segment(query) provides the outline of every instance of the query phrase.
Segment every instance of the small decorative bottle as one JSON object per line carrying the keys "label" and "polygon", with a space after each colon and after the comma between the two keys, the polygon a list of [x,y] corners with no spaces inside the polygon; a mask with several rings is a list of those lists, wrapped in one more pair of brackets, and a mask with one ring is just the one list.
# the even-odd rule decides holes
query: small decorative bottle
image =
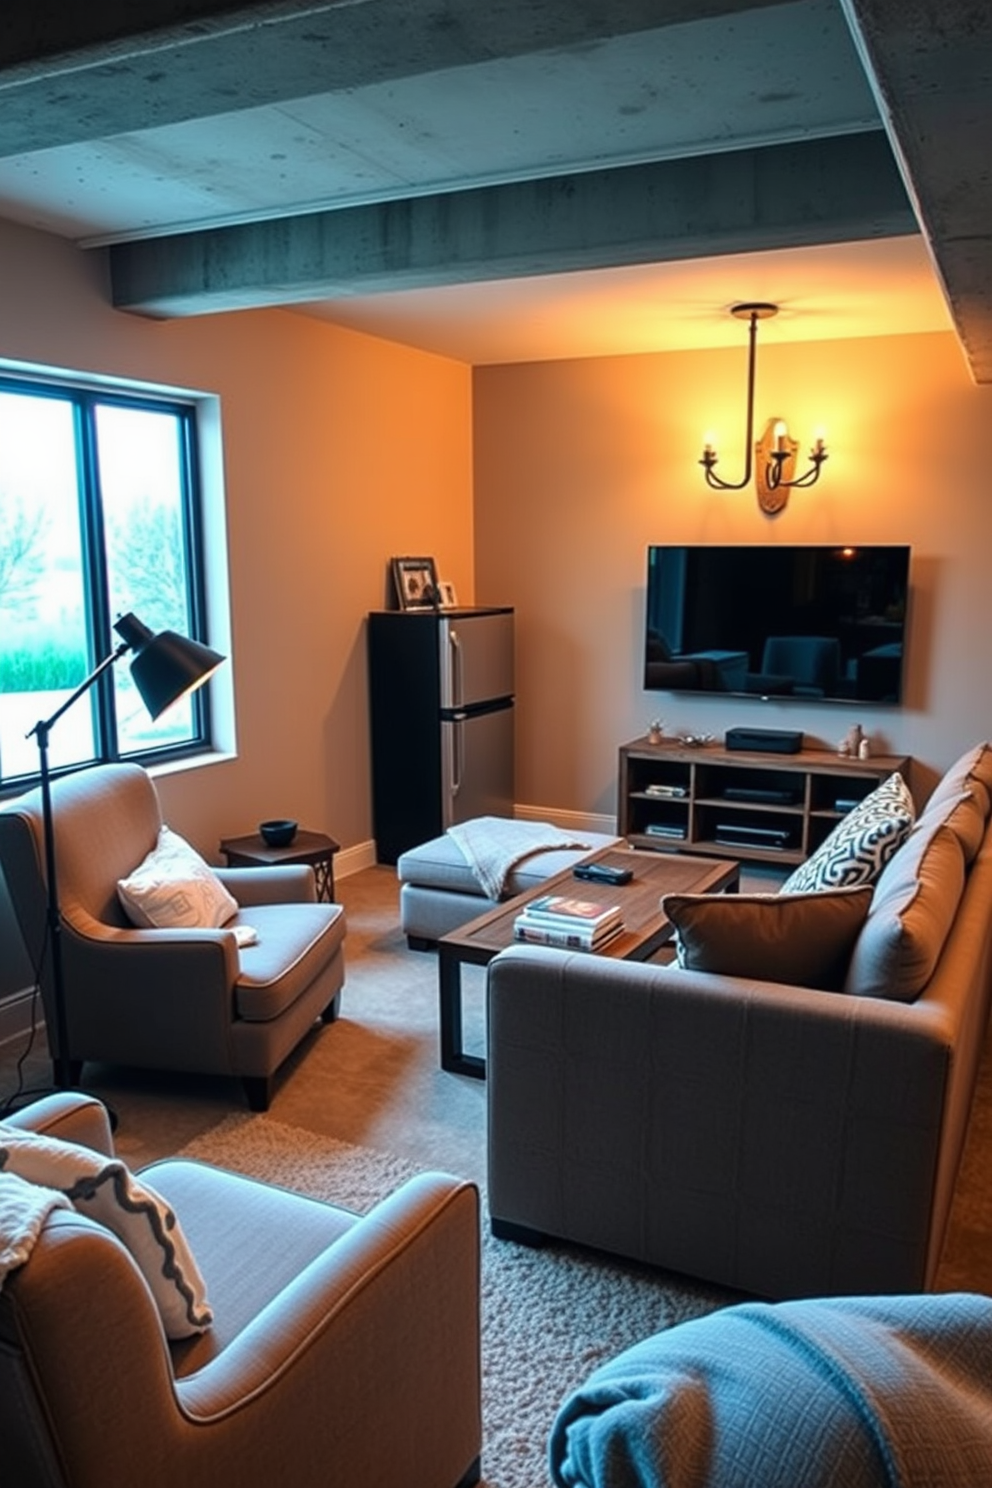
{"label": "small decorative bottle", "polygon": [[652,744],[658,744],[662,742],[664,735],[664,721],[657,719],[650,722],[648,734],[648,741]]}
{"label": "small decorative bottle", "polygon": [[866,736],[861,738],[858,749],[858,758],[862,760],[866,760],[870,758],[870,745],[868,737]]}

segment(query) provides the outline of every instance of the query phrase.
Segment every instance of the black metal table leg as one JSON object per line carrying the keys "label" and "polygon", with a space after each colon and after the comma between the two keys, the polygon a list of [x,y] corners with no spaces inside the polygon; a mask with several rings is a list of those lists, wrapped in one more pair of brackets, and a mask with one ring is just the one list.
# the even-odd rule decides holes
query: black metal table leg
{"label": "black metal table leg", "polygon": [[439,947],[439,1012],[441,1059],[441,1067],[446,1071],[485,1080],[486,1063],[484,1058],[466,1053],[463,1046],[461,958],[456,951],[440,942]]}

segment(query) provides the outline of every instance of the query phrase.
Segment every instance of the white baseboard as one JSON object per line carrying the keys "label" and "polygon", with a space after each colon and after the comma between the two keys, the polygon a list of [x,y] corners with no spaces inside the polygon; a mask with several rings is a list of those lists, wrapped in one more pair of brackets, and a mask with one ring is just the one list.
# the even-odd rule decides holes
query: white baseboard
{"label": "white baseboard", "polygon": [[548,807],[531,806],[517,803],[514,809],[514,815],[516,819],[549,823],[563,830],[595,832],[616,835],[617,830],[615,817],[597,813],[585,813]]}
{"label": "white baseboard", "polygon": [[373,839],[340,850],[334,857],[334,876],[336,881],[340,878],[345,878],[366,868],[375,866],[377,861],[375,843]]}
{"label": "white baseboard", "polygon": [[[16,1040],[25,1038],[30,1030],[34,989],[27,988],[7,996],[0,1004],[0,1045]],[[39,1023],[43,1021],[43,1012],[39,998],[37,1009],[37,1016]]]}

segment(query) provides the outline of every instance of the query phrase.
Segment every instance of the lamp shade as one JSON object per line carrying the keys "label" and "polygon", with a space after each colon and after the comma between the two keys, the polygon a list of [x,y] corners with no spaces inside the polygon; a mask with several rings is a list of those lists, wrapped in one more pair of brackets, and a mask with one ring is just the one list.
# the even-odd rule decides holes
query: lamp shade
{"label": "lamp shade", "polygon": [[223,656],[200,642],[182,636],[170,629],[154,634],[132,613],[128,613],[115,622],[114,627],[128,648],[136,652],[130,668],[135,685],[150,716],[154,719],[173,703],[205,682],[224,660]]}

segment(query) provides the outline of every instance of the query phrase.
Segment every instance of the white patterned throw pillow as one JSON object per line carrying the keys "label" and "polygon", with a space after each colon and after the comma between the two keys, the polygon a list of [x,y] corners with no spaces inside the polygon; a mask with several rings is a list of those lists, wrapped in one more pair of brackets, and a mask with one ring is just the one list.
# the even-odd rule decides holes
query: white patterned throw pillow
{"label": "white patterned throw pillow", "polygon": [[788,894],[874,884],[888,861],[909,833],[915,820],[915,809],[912,797],[901,775],[897,771],[885,780],[839,822],[820,846],[782,885],[780,892]]}
{"label": "white patterned throw pillow", "polygon": [[178,1339],[203,1332],[213,1321],[201,1274],[173,1209],[152,1187],[139,1181],[121,1161],[68,1141],[0,1124],[0,1171],[65,1196],[77,1211],[109,1229],[130,1253],[148,1283],[169,1339]]}
{"label": "white patterned throw pillow", "polygon": [[238,912],[238,904],[208,864],[186,840],[163,824],[155,848],[127,877],[118,881],[117,890],[120,903],[132,924],[142,928],[220,928]]}

